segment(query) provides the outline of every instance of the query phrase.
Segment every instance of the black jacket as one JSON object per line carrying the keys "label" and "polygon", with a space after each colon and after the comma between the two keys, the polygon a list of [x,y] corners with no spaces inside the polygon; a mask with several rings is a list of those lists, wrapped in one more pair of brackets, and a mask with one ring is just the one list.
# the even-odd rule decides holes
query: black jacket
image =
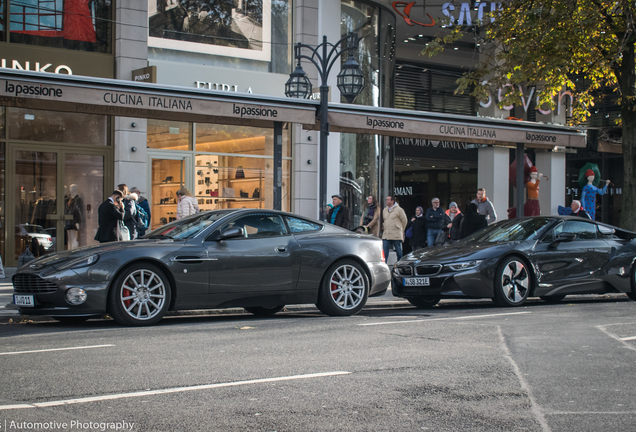
{"label": "black jacket", "polygon": [[98,222],[99,226],[95,238],[96,241],[103,242],[117,241],[121,240],[121,235],[119,227],[119,221],[123,221],[124,217],[124,209],[117,207],[109,198],[98,207]]}
{"label": "black jacket", "polygon": [[[351,229],[351,218],[349,209],[344,205],[340,203],[339,209],[336,215],[334,225],[342,227],[346,229]],[[327,220],[330,224],[334,208],[331,208],[328,213]]]}
{"label": "black jacket", "polygon": [[577,213],[572,213],[572,215],[580,217],[587,219],[591,219],[591,216],[581,207]]}
{"label": "black jacket", "polygon": [[[461,222],[463,218],[463,213],[458,213],[451,222],[450,217],[445,213],[444,219],[444,223],[443,230],[449,233],[449,238],[452,240],[460,240],[460,230]],[[451,223],[452,221],[452,226],[450,229],[446,226]]]}
{"label": "black jacket", "polygon": [[460,240],[479,230],[488,226],[488,223],[485,216],[477,213],[477,205],[474,203],[470,203],[460,223],[460,229],[459,234]]}
{"label": "black jacket", "polygon": [[138,235],[137,228],[138,215],[137,214],[135,202],[134,200],[125,199],[123,200],[124,208],[124,225],[128,228],[130,236],[130,240],[136,239]]}
{"label": "black jacket", "polygon": [[427,239],[427,226],[425,217],[421,217],[419,218],[415,217],[415,221],[409,220],[406,230],[413,226],[412,235],[408,240],[411,247],[422,246],[426,245]]}
{"label": "black jacket", "polygon": [[444,220],[444,210],[439,206],[435,211],[432,207],[427,209],[425,217],[426,218],[427,228],[434,230],[438,230],[442,229],[443,224]]}

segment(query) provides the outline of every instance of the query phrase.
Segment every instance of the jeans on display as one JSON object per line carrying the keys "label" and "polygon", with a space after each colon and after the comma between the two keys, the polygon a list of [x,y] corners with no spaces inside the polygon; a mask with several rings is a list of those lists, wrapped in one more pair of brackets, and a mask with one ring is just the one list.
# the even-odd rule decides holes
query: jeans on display
{"label": "jeans on display", "polygon": [[402,246],[402,241],[398,240],[389,240],[383,239],[383,247],[385,259],[388,264],[388,261],[390,248],[392,244],[397,254],[397,258],[398,262],[402,257],[403,255]]}
{"label": "jeans on display", "polygon": [[439,229],[428,229],[427,232],[427,239],[428,247],[431,247],[435,245],[435,240],[437,236],[443,230]]}

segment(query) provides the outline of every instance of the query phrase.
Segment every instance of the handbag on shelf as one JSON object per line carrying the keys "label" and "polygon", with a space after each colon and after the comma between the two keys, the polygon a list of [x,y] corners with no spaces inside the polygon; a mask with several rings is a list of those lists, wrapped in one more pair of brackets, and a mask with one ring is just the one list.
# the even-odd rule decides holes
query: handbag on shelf
{"label": "handbag on shelf", "polygon": [[224,197],[235,197],[235,192],[234,188],[223,188],[222,195]]}
{"label": "handbag on shelf", "polygon": [[238,166],[235,176],[235,179],[243,179],[245,178],[245,174],[242,166]]}
{"label": "handbag on shelf", "polygon": [[255,188],[255,189],[252,195],[252,198],[260,198],[260,188]]}
{"label": "handbag on shelf", "polygon": [[218,189],[214,189],[216,190],[211,190],[210,192],[210,196],[213,197],[217,197],[219,196],[219,192]]}
{"label": "handbag on shelf", "polygon": [[240,192],[239,193],[241,198],[249,198],[249,193],[244,191],[245,190],[240,190]]}

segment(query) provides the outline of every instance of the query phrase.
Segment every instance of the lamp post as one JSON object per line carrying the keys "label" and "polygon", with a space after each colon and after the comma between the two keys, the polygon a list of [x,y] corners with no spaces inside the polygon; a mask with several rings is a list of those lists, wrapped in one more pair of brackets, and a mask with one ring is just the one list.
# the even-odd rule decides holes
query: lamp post
{"label": "lamp post", "polygon": [[[337,86],[343,96],[350,103],[360,94],[365,85],[365,79],[358,63],[354,58],[360,39],[356,33],[349,33],[334,44],[328,43],[327,37],[323,35],[323,42],[315,48],[299,42],[294,48],[294,56],[297,61],[296,68],[285,85],[285,96],[306,99],[312,95],[312,86],[300,63],[302,59],[308,60],[316,66],[320,79],[320,155],[319,190],[320,220],[326,220],[327,188],[327,144],[329,132],[328,113],[328,89],[327,80],[330,72],[335,63],[343,54],[348,53],[348,57],[337,77]],[[302,54],[302,48],[309,50],[311,54]]]}

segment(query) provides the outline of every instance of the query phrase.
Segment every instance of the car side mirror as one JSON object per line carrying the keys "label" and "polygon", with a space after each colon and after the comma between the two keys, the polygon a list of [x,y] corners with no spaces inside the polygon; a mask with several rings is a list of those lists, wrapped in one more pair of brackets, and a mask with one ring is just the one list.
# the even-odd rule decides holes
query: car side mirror
{"label": "car side mirror", "polygon": [[550,248],[555,248],[557,247],[559,243],[566,242],[570,242],[575,240],[576,239],[576,235],[575,233],[567,232],[560,232],[556,237],[550,245],[549,244]]}
{"label": "car side mirror", "polygon": [[245,232],[244,228],[240,227],[231,227],[227,229],[219,236],[218,240],[225,240],[233,238],[241,238],[245,237]]}

